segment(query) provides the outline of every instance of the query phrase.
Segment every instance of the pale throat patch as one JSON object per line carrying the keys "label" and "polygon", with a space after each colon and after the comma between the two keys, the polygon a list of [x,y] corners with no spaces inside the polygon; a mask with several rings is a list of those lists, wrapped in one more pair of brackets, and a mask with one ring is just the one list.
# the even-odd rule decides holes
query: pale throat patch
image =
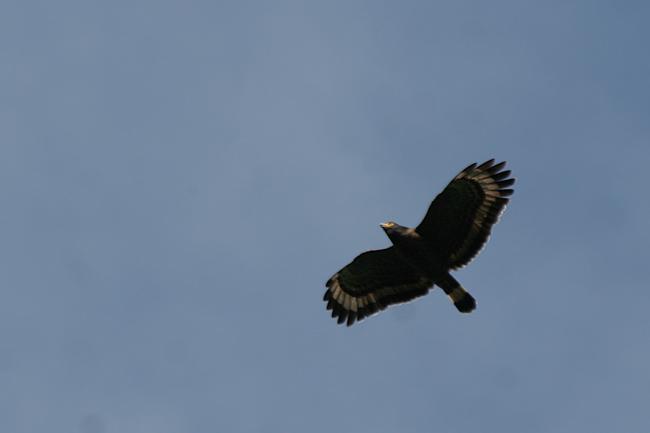
{"label": "pale throat patch", "polygon": [[455,288],[448,295],[454,304],[455,303],[462,299],[464,296],[466,292],[462,287],[459,286]]}

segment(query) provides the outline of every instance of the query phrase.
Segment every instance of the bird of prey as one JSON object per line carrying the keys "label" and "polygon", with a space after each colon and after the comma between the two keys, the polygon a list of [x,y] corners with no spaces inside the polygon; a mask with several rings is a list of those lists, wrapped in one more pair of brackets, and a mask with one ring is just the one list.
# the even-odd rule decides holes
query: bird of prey
{"label": "bird of prey", "polygon": [[380,225],[393,245],[385,249],[366,251],[336,273],[327,282],[323,299],[339,324],[345,323],[349,326],[394,304],[407,302],[424,295],[436,284],[442,289],[460,312],[469,313],[476,308],[476,301],[449,272],[468,264],[480,251],[488,239],[492,227],[497,221],[509,200],[515,179],[510,177],[510,170],[503,170],[506,162],[497,163],[492,159],[479,165],[473,163],[460,172],[432,202],[422,222],[416,228],[408,228],[391,221]]}

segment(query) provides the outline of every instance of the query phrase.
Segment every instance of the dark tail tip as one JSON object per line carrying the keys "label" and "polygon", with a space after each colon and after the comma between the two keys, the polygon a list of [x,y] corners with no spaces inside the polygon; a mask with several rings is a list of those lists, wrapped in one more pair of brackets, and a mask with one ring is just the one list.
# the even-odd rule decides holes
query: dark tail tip
{"label": "dark tail tip", "polygon": [[476,301],[468,292],[464,292],[462,298],[454,303],[459,312],[465,313],[469,313],[476,308]]}

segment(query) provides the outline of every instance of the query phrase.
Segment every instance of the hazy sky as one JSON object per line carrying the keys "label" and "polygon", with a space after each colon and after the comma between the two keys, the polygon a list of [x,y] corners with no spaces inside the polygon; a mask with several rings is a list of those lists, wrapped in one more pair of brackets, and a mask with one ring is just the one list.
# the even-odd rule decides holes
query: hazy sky
{"label": "hazy sky", "polygon": [[[650,3],[642,1],[267,1],[8,1],[0,9],[0,431],[13,433],[396,432],[601,433],[650,431],[650,304],[648,164],[650,160]],[[416,302],[390,309],[350,328],[336,326],[321,301],[326,279],[360,252],[389,245],[378,224],[391,218],[405,225],[417,225],[431,200],[463,166],[493,157],[507,160],[517,179],[515,195],[485,250],[470,266],[454,275],[477,297],[478,310],[461,316],[438,289]]]}

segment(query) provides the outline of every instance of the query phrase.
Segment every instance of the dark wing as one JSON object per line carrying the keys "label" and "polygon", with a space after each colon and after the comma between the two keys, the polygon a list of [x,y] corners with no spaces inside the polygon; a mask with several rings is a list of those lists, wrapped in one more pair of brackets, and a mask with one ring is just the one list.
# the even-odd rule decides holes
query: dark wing
{"label": "dark wing", "polygon": [[393,304],[406,302],[415,298],[426,294],[432,285],[432,281],[419,274],[408,264],[400,259],[393,247],[383,249],[364,252],[330,278],[326,284],[327,290],[323,298],[327,303],[327,309],[332,311],[332,317],[337,318],[339,324],[347,321],[348,326]]}
{"label": "dark wing", "polygon": [[505,207],[513,190],[506,188],[514,184],[515,179],[509,177],[511,172],[509,170],[501,171],[507,162],[495,164],[493,159],[480,165],[472,164],[459,173],[439,195],[432,202],[423,220],[416,229],[419,234],[432,243],[446,260],[449,268],[456,269],[469,263],[480,251],[488,239],[492,227]]}

